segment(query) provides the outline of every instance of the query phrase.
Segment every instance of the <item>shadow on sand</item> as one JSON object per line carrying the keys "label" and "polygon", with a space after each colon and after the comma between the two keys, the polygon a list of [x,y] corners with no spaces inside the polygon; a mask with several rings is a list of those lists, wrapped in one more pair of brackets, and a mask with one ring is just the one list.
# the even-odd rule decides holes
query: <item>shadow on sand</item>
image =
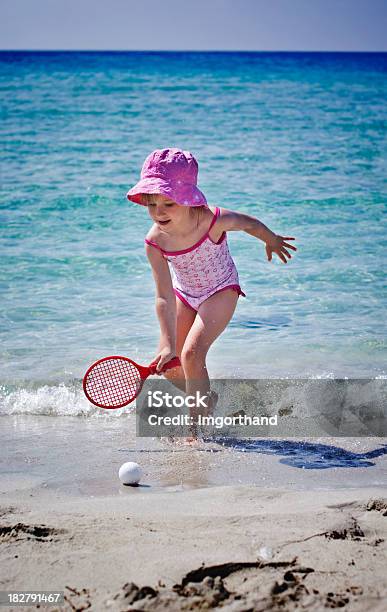
{"label": "shadow on sand", "polygon": [[232,438],[217,438],[216,442],[221,445],[241,452],[271,454],[281,456],[280,463],[302,469],[354,468],[369,467],[376,465],[370,460],[381,456],[387,454],[387,445],[384,445],[374,450],[363,453],[356,453],[336,446],[318,443],[290,441],[282,440],[248,440]]}

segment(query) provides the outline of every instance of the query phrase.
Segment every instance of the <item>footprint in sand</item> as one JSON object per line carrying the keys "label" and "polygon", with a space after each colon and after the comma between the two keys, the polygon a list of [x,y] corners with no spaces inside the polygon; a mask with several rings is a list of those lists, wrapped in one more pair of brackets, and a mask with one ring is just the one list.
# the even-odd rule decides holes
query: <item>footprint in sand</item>
{"label": "footprint in sand", "polygon": [[17,523],[17,524],[5,526],[6,525],[0,525],[0,541],[4,541],[26,539],[30,540],[32,539],[40,541],[52,541],[58,535],[65,533],[67,531],[48,527],[44,525],[28,525],[21,523]]}

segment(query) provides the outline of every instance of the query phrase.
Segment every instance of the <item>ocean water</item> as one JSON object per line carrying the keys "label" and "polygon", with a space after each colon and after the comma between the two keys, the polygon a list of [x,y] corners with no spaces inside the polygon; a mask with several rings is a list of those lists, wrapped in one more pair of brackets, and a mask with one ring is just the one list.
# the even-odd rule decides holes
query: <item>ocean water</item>
{"label": "ocean water", "polygon": [[154,357],[158,338],[152,275],[144,253],[143,239],[151,223],[145,208],[125,201],[125,191],[137,181],[143,160],[152,149],[173,146],[191,150],[199,161],[199,185],[210,203],[254,215],[278,233],[297,237],[298,252],[285,267],[279,260],[267,263],[263,243],[244,233],[229,233],[228,239],[246,298],[240,298],[233,320],[209,352],[208,365],[211,377],[384,377],[386,373],[386,182],[387,54],[284,53],[2,52],[0,56],[1,119],[1,313],[0,413],[96,415],[81,393],[80,381],[89,363],[108,354],[124,354],[146,364]]}

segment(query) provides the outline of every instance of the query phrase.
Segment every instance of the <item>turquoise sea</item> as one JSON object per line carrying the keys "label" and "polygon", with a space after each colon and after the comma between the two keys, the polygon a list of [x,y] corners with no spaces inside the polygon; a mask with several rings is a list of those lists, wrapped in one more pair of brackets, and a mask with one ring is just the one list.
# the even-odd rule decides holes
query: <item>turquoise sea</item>
{"label": "turquoise sea", "polygon": [[154,357],[158,336],[152,277],[142,242],[151,222],[145,209],[126,200],[125,191],[137,181],[144,157],[154,149],[175,146],[190,150],[199,160],[199,185],[210,203],[254,215],[279,234],[296,236],[299,251],[289,264],[266,262],[263,243],[244,233],[229,233],[228,239],[246,298],[240,298],[232,323],[209,352],[208,364],[211,377],[386,377],[386,293],[387,53],[364,53],[0,52],[1,124],[1,351],[0,382],[2,393],[0,413],[86,414],[90,409],[80,390],[80,380],[89,363],[108,354],[124,354],[146,364]]}

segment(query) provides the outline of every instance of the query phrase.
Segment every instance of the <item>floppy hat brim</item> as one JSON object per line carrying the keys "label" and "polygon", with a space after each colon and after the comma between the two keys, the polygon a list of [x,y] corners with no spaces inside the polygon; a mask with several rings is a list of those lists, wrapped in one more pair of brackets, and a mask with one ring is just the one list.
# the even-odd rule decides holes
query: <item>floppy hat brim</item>
{"label": "floppy hat brim", "polygon": [[167,181],[161,178],[143,178],[135,186],[128,191],[127,195],[127,199],[144,206],[147,204],[142,201],[142,194],[161,194],[169,198],[178,204],[184,206],[208,206],[207,201],[203,193],[194,185],[189,183],[185,183],[181,181]]}

